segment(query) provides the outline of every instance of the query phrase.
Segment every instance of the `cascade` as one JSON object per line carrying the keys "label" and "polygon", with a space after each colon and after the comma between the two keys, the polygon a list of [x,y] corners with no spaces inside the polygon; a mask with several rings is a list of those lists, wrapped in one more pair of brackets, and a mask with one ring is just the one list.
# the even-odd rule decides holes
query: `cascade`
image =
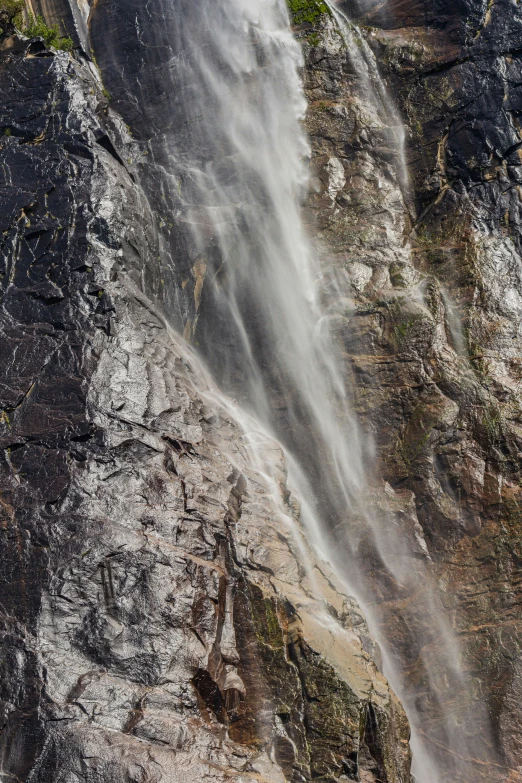
{"label": "cascade", "polygon": [[[341,312],[349,311],[349,282],[341,269],[332,276],[324,270],[304,228],[301,205],[308,188],[309,143],[301,127],[306,108],[300,76],[302,53],[291,32],[285,0],[225,0],[202,4],[182,0],[174,21],[167,26],[174,84],[165,100],[161,152],[154,162],[162,167],[171,219],[181,234],[196,281],[196,310],[190,314],[180,308],[185,333],[202,355],[219,386],[285,446],[292,484],[302,503],[301,519],[311,544],[355,593],[383,650],[386,673],[405,704],[411,724],[417,783],[474,779],[469,757],[488,758],[489,741],[474,730],[473,705],[464,703],[468,684],[459,662],[460,652],[432,574],[433,567],[418,524],[414,531],[404,531],[391,510],[385,516],[372,513],[370,499],[376,491],[372,442],[360,432],[351,407],[349,385],[329,323]],[[358,88],[382,121],[392,126],[397,142],[396,170],[399,190],[407,191],[403,128],[380,78],[371,52],[343,14],[332,4],[331,30],[341,37],[358,76]],[[420,681],[409,675],[409,669],[420,660]],[[440,697],[454,691],[454,710]],[[393,624],[399,626],[403,642],[393,641]],[[444,640],[437,654],[430,652],[433,639]]]}
{"label": "cascade", "polygon": [[380,75],[375,58],[370,47],[359,29],[348,18],[345,12],[333,1],[327,0],[326,4],[337,24],[349,57],[356,72],[360,83],[360,88],[366,103],[387,126],[391,129],[396,148],[395,161],[395,166],[398,183],[401,189],[405,202],[409,201],[409,188],[405,149],[405,129],[394,101]]}

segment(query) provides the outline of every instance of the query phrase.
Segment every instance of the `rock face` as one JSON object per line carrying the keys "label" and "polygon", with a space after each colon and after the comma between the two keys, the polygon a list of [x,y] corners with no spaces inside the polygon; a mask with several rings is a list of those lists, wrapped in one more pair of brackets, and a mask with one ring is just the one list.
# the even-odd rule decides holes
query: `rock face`
{"label": "rock face", "polygon": [[[355,604],[305,549],[279,448],[258,432],[254,449],[248,423],[212,386],[185,345],[171,332],[160,310],[170,252],[179,260],[173,287],[183,291],[182,317],[195,319],[202,277],[187,265],[188,250],[168,222],[158,231],[159,204],[144,173],[161,133],[156,107],[177,99],[163,70],[157,91],[144,78],[147,63],[157,74],[166,52],[149,46],[148,3],[99,0],[90,18],[91,41],[114,107],[124,115],[138,144],[108,107],[92,68],[45,51],[39,43],[5,45],[1,65],[3,310],[2,464],[4,673],[2,680],[2,769],[6,780],[57,781],[343,780],[408,781],[407,727],[402,711],[365,651],[375,651]],[[338,4],[362,29],[343,36],[331,11],[320,0],[290,0],[295,33],[303,44],[313,186],[305,209],[328,277],[348,279],[350,301],[342,308],[331,298],[329,311],[362,427],[375,441],[378,459],[368,507],[393,541],[408,539],[409,552],[402,579],[364,539],[357,550],[369,603],[398,666],[401,695],[445,781],[522,781],[520,574],[522,554],[520,506],[522,265],[520,255],[520,130],[522,9],[515,3],[347,2]],[[49,20],[62,19],[87,51],[86,7],[44,0],[38,6]],[[447,678],[448,633],[459,672]],[[467,753],[447,750],[456,734]],[[387,85],[373,71],[372,51]],[[436,598],[420,587],[426,575]],[[393,101],[407,133],[403,139]]]}
{"label": "rock face", "polygon": [[[350,274],[355,311],[339,321],[337,333],[353,381],[356,410],[379,450],[379,474],[395,491],[388,504],[379,500],[374,513],[393,515],[401,526],[418,521],[430,561],[427,567],[442,595],[442,608],[457,644],[466,684],[436,685],[440,705],[429,695],[445,641],[428,627],[434,618],[415,583],[398,585],[371,552],[360,551],[372,588],[369,594],[417,700],[408,709],[421,712],[429,746],[442,765],[447,764],[446,736],[465,726],[470,759],[457,760],[447,773],[449,780],[521,780],[520,710],[519,703],[521,647],[520,602],[520,358],[521,354],[520,159],[520,75],[519,40],[522,17],[516,4],[364,4],[364,8],[345,2],[342,9],[359,22],[403,117],[407,132],[404,148],[409,184],[404,184],[400,140],[393,128],[393,112],[372,108],[371,93],[356,62],[365,41],[355,33],[356,50],[348,60],[333,18],[324,9],[307,22],[294,18],[306,55],[305,80],[310,106],[308,125],[314,148],[315,190],[308,204],[327,263]],[[442,716],[453,713],[457,723],[448,731],[442,727]],[[403,509],[394,508],[402,494]]]}
{"label": "rock face", "polygon": [[158,307],[160,276],[157,225],[137,178],[141,152],[107,102],[93,66],[46,49],[41,41],[3,41],[0,61],[2,273],[2,454],[0,479],[2,584],[1,779],[36,782],[256,781],[357,780],[408,783],[409,773],[408,721],[370,655],[375,649],[359,609],[325,565],[314,560],[299,529],[299,506],[286,487],[286,470],[281,450],[214,388],[186,345],[170,328]]}

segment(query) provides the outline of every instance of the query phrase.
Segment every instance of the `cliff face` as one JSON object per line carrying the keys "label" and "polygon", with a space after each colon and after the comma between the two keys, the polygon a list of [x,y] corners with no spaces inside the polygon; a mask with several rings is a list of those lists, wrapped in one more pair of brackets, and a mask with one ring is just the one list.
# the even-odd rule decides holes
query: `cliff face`
{"label": "cliff face", "polygon": [[[86,49],[92,45],[113,105],[133,132],[109,110],[93,69],[35,44],[5,43],[1,65],[3,310],[2,403],[3,624],[6,666],[2,678],[2,775],[35,781],[321,780],[408,781],[408,757],[405,716],[366,652],[375,651],[359,611],[321,563],[303,570],[303,544],[278,445],[261,436],[262,448],[253,452],[234,406],[222,399],[158,309],[167,289],[181,292],[181,329],[196,320],[205,280],[188,262],[191,249],[169,223],[161,186],[161,117],[176,115],[175,75],[166,40],[157,45],[149,4],[99,0],[91,14],[87,41],[87,8],[41,1],[37,10],[64,21]],[[332,299],[332,318],[360,422],[377,445],[378,463],[367,505],[389,530],[407,531],[410,553],[402,582],[366,539],[358,550],[370,605],[401,671],[404,699],[450,781],[521,781],[520,526],[522,264],[520,257],[521,12],[515,3],[342,3],[362,31],[347,43],[322,2],[290,3],[305,58],[306,122],[312,145],[312,187],[306,212],[328,275],[348,281],[351,300],[341,312]],[[463,677],[449,681],[441,665],[447,644],[434,611],[448,624]],[[392,105],[384,106],[366,46],[371,47],[407,132],[403,141]],[[446,744],[451,733],[466,735],[467,758],[452,758]],[[420,587],[425,574],[433,581],[438,603]],[[158,18],[175,7],[158,1]],[[172,281],[165,260],[178,259]],[[315,596],[328,595],[326,610]]]}
{"label": "cliff face", "polygon": [[360,551],[372,588],[368,593],[417,701],[409,707],[424,714],[423,730],[434,753],[447,754],[442,725],[448,712],[457,717],[453,732],[464,726],[471,759],[447,773],[450,780],[520,780],[520,616],[520,372],[522,312],[520,238],[520,28],[522,17],[515,4],[365,4],[362,9],[345,2],[342,7],[360,24],[364,36],[356,46],[355,58],[368,41],[406,125],[405,160],[409,182],[404,182],[400,140],[395,131],[393,113],[371,111],[368,87],[353,61],[347,61],[331,15],[323,12],[306,24],[295,19],[306,52],[306,87],[310,105],[308,127],[313,143],[316,190],[308,205],[329,265],[350,275],[355,310],[339,321],[338,336],[354,386],[355,403],[362,422],[379,447],[379,474],[396,492],[390,503],[378,499],[374,509],[404,526],[411,517],[410,500],[429,555],[428,567],[442,595],[442,611],[453,631],[466,684],[436,682],[445,639],[433,629],[434,616],[417,582],[398,584],[373,551]]}
{"label": "cliff face", "polygon": [[94,68],[35,42],[4,40],[0,63],[2,181],[0,215],[2,222],[2,454],[0,479],[2,584],[1,773],[2,780],[71,781],[285,781],[361,779],[406,783],[409,779],[408,725],[402,709],[367,652],[374,649],[361,613],[325,565],[315,561],[300,533],[297,504],[286,487],[286,469],[280,448],[215,390],[189,349],[172,331],[154,301],[160,297],[157,222],[137,181],[142,153],[119,118],[109,110]]}
{"label": "cliff face", "polygon": [[[412,249],[417,270],[434,278],[451,299],[462,323],[462,338],[453,344],[459,357],[457,375],[449,369],[449,362],[432,361],[433,379],[446,400],[453,402],[456,417],[444,434],[430,435],[410,465],[404,464],[390,474],[414,489],[421,523],[429,536],[439,579],[447,586],[448,604],[477,693],[488,705],[494,744],[500,749],[501,779],[519,779],[522,747],[519,726],[521,631],[519,611],[521,538],[520,491],[522,312],[520,238],[520,159],[521,62],[519,52],[522,16],[517,5],[465,3],[458,11],[447,9],[447,17],[423,20],[421,43],[412,64],[392,62],[399,51],[411,50],[419,17],[405,20],[398,13],[390,26],[404,29],[383,33],[381,55],[395,85],[411,129],[410,167],[419,217],[414,226]],[[402,431],[402,444],[419,428],[414,407]],[[420,409],[425,431],[432,425]],[[446,320],[451,334],[451,315],[446,307]]]}

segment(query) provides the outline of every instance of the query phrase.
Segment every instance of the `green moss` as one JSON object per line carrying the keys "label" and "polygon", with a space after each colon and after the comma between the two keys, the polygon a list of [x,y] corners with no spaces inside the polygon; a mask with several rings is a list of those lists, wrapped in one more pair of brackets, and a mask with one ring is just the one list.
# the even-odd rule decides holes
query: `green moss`
{"label": "green moss", "polygon": [[409,319],[398,323],[394,326],[393,331],[393,338],[395,343],[398,350],[402,347],[415,323],[415,319],[411,318]]}
{"label": "green moss", "polygon": [[314,33],[306,37],[307,42],[311,45],[315,47],[319,45],[320,41],[320,36],[316,33]]}
{"label": "green moss", "polygon": [[483,429],[487,439],[490,445],[498,444],[501,439],[503,427],[502,416],[500,410],[492,405],[490,407],[482,411],[480,418],[480,423]]}
{"label": "green moss", "polygon": [[419,319],[409,316],[403,312],[403,308],[404,302],[403,297],[383,302],[382,305],[387,309],[391,319],[391,337],[396,350],[400,351],[409,338],[416,324]]}
{"label": "green moss", "polygon": [[27,24],[22,31],[27,37],[32,38],[41,37],[47,46],[51,46],[58,50],[71,51],[74,45],[72,39],[66,36],[62,36],[60,31],[58,25],[48,26],[41,16],[31,16]]}
{"label": "green moss", "polygon": [[400,441],[397,444],[397,456],[402,458],[408,474],[413,474],[414,465],[418,458],[422,456],[425,447],[428,443],[432,430],[430,429],[415,440],[410,441],[412,442]]}
{"label": "green moss", "polygon": [[265,597],[260,594],[252,605],[252,613],[256,635],[259,643],[268,645],[274,649],[284,649],[284,640],[281,626],[277,611],[277,604],[272,599]]}
{"label": "green moss", "polygon": [[[92,60],[99,73],[101,83],[102,81],[102,73],[94,53],[91,53]],[[110,93],[103,85],[102,89],[102,93],[106,100],[110,103],[111,97]],[[129,125],[126,125],[127,129],[130,135],[132,135],[131,130]],[[148,154],[146,151],[142,154]]]}
{"label": "green moss", "polygon": [[298,25],[306,23],[314,24],[322,15],[326,14],[331,15],[331,12],[327,4],[321,0],[287,0],[288,6],[290,11],[292,24]]}
{"label": "green moss", "polygon": [[421,402],[414,410],[408,422],[403,435],[402,441],[398,441],[397,448],[398,456],[401,456],[407,469],[410,473],[415,462],[422,456],[437,422],[437,414],[428,406]]}

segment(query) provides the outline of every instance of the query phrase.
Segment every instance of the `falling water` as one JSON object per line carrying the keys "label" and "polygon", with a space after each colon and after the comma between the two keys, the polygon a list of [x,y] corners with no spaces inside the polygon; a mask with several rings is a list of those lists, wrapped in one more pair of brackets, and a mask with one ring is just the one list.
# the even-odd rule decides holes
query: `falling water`
{"label": "falling water", "polygon": [[336,22],[346,48],[348,56],[357,75],[360,83],[360,89],[364,96],[366,104],[370,106],[391,131],[396,150],[395,161],[395,166],[398,182],[403,194],[405,201],[409,201],[409,181],[405,150],[405,128],[393,99],[389,93],[379,72],[375,58],[367,42],[357,27],[348,18],[346,14],[337,4],[334,0],[324,0]]}
{"label": "falling water", "polygon": [[[459,663],[461,655],[430,573],[432,565],[417,522],[404,529],[391,512],[373,513],[372,445],[360,435],[350,404],[343,364],[329,330],[330,312],[321,308],[327,284],[304,231],[300,205],[307,192],[309,145],[300,125],[306,109],[299,72],[302,65],[301,50],[291,34],[285,0],[177,0],[175,16],[164,16],[169,40],[169,66],[174,83],[165,98],[160,156],[171,218],[183,240],[194,284],[194,310],[184,313],[185,333],[204,357],[219,385],[281,441],[287,451],[291,479],[303,503],[303,520],[310,542],[332,565],[360,600],[385,653],[387,672],[405,704],[412,724],[417,783],[475,779],[465,758],[487,754],[475,732],[471,705],[456,704],[453,712],[440,694],[467,695],[468,685]],[[380,112],[388,102],[387,118],[397,130],[399,151],[404,148],[398,116],[392,112],[369,49],[356,53],[349,22],[333,9],[352,64],[359,69],[362,88]],[[443,753],[432,753],[423,738],[424,731],[441,747]],[[405,165],[399,153],[397,167],[406,185]],[[343,275],[339,275],[337,296],[343,296]],[[403,637],[402,647],[393,643],[394,634]]]}

